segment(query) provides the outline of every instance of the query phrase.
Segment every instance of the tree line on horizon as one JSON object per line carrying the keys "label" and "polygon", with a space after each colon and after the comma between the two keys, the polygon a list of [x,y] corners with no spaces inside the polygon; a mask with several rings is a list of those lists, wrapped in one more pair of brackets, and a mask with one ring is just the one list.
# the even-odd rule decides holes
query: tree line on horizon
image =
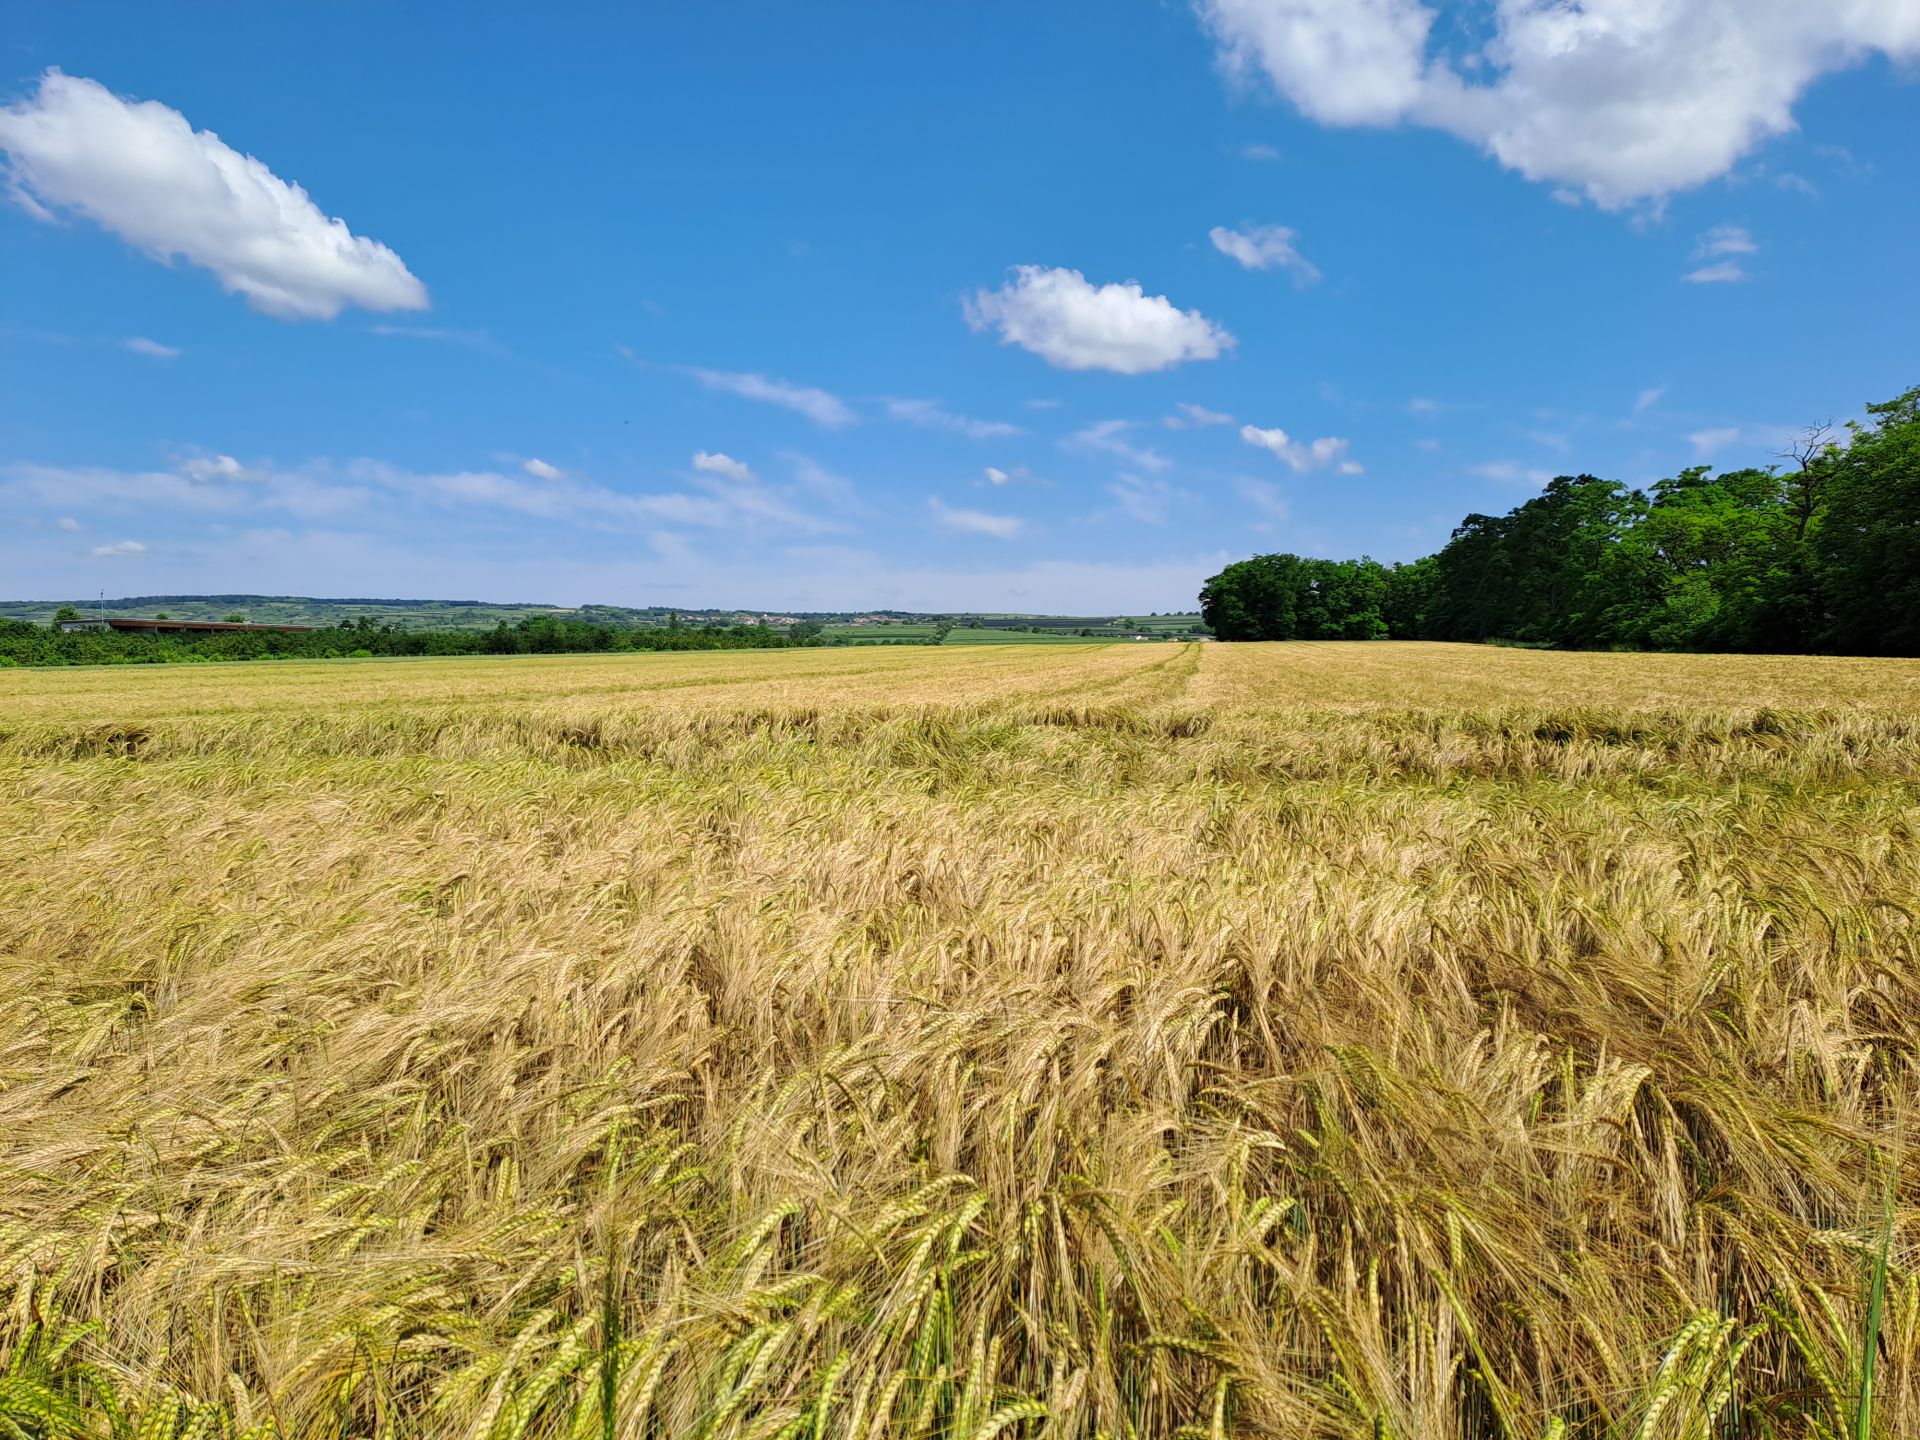
{"label": "tree line on horizon", "polygon": [[788,648],[821,645],[824,627],[811,621],[777,630],[764,624],[635,626],[606,624],[565,617],[538,616],[481,630],[411,630],[365,617],[307,630],[262,630],[197,634],[114,630],[104,627],[65,631],[62,622],[80,617],[68,606],[47,627],[23,621],[0,620],[0,665],[65,665],[387,657],[598,653]]}
{"label": "tree line on horizon", "polygon": [[1805,431],[1785,467],[1712,473],[1693,466],[1644,490],[1589,475],[1561,476],[1505,515],[1468,514],[1439,552],[1405,564],[1265,554],[1231,564],[1205,582],[1199,599],[1204,620],[1220,640],[1359,639],[1392,638],[1514,643],[1566,648],[1920,655],[1920,386],[1893,400],[1866,406],[1868,419],[1836,438],[1826,426]]}

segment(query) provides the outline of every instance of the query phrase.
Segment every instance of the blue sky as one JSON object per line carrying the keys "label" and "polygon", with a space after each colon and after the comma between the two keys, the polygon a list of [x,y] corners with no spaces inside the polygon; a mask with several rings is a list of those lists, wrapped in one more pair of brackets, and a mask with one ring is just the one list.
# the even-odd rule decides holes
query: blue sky
{"label": "blue sky", "polygon": [[1506,510],[1562,470],[1648,482],[1688,464],[1765,464],[1797,425],[1847,415],[1920,381],[1913,257],[1920,252],[1920,4],[1913,0],[1590,0],[1578,14],[1535,0],[1208,0],[1201,4],[729,7],[115,6],[8,2],[0,47],[0,136],[12,199],[0,207],[0,596],[236,591],[646,604],[1094,611],[1189,609],[1202,577],[1255,549],[1405,559],[1435,548],[1465,512]]}

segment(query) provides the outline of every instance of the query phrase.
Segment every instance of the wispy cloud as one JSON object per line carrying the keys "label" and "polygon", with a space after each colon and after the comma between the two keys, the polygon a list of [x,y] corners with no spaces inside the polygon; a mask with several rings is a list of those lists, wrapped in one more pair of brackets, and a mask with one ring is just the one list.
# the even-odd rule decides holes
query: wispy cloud
{"label": "wispy cloud", "polygon": [[179,348],[167,345],[143,336],[128,337],[121,342],[123,348],[133,353],[155,359],[168,360],[179,357],[183,352]]}
{"label": "wispy cloud", "polygon": [[1750,278],[1738,257],[1757,254],[1760,248],[1747,229],[1737,225],[1719,225],[1705,232],[1698,238],[1692,256],[1693,260],[1713,262],[1702,265],[1682,276],[1687,283],[1736,283]]}
{"label": "wispy cloud", "polygon": [[1209,231],[1209,238],[1216,249],[1246,268],[1254,270],[1281,269],[1291,273],[1299,285],[1311,285],[1321,278],[1319,270],[1300,253],[1296,245],[1297,232],[1288,226],[1247,224],[1238,230],[1217,226]]}
{"label": "wispy cloud", "polygon": [[144,554],[148,547],[140,541],[129,539],[93,547],[88,553],[93,558],[122,558]]}
{"label": "wispy cloud", "polygon": [[1061,443],[1064,448],[1109,456],[1119,459],[1133,466],[1154,471],[1165,471],[1172,463],[1150,447],[1136,446],[1123,439],[1124,435],[1135,426],[1135,422],[1115,419],[1096,422],[1081,428],[1064,438]]}
{"label": "wispy cloud", "polygon": [[1694,448],[1697,456],[1707,458],[1740,440],[1742,432],[1738,425],[1705,429],[1687,434],[1686,438]]}
{"label": "wispy cloud", "polygon": [[950,530],[1005,540],[1016,538],[1024,528],[1024,522],[1017,517],[990,513],[978,510],[950,506],[936,497],[929,497],[928,504],[938,523]]}
{"label": "wispy cloud", "polygon": [[461,347],[496,356],[506,355],[506,349],[485,330],[383,323],[368,326],[369,333],[383,337],[417,340]]}
{"label": "wispy cloud", "polygon": [[839,398],[825,390],[758,373],[717,371],[696,367],[686,367],[686,372],[707,388],[791,410],[826,428],[839,428],[855,424],[858,418],[854,411]]}
{"label": "wispy cloud", "polygon": [[1122,472],[1106,490],[1124,514],[1142,523],[1157,526],[1165,524],[1170,517],[1172,508],[1183,493],[1165,481]]}
{"label": "wispy cloud", "polygon": [[945,409],[935,400],[900,398],[887,398],[883,402],[890,417],[918,427],[960,434],[975,440],[983,440],[1012,437],[1025,433],[1023,427],[1006,422],[981,420]]}
{"label": "wispy cloud", "polygon": [[1496,461],[1482,463],[1469,467],[1469,473],[1484,478],[1507,484],[1525,484],[1537,487],[1545,485],[1552,477],[1549,471],[1535,467],[1526,467],[1512,461]]}
{"label": "wispy cloud", "polygon": [[1175,407],[1179,414],[1164,417],[1162,423],[1166,428],[1178,430],[1189,428],[1206,428],[1233,424],[1234,417],[1229,414],[1186,402],[1178,402]]}
{"label": "wispy cloud", "polygon": [[1285,521],[1291,518],[1291,506],[1284,492],[1273,482],[1244,478],[1236,484],[1236,491],[1242,499],[1273,521]]}

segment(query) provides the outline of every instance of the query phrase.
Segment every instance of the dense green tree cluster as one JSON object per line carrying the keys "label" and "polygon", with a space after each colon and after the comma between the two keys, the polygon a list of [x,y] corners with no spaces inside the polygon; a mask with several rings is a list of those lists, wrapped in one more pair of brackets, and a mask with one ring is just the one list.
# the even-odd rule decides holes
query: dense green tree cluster
{"label": "dense green tree cluster", "polygon": [[1207,581],[1200,594],[1202,614],[1214,634],[1221,640],[1384,639],[1392,632],[1387,617],[1396,570],[1369,559],[1334,561],[1282,553],[1261,555],[1231,565]]}
{"label": "dense green tree cluster", "polygon": [[1850,426],[1843,443],[1812,431],[1790,469],[1746,469],[1717,475],[1692,467],[1643,491],[1589,475],[1562,476],[1504,516],[1468,515],[1439,553],[1402,566],[1268,554],[1235,563],[1207,581],[1201,593],[1202,614],[1221,640],[1416,638],[1672,650],[1816,651],[1920,655],[1920,388],[1888,403],[1868,406],[1868,422]]}
{"label": "dense green tree cluster", "polygon": [[602,625],[569,618],[540,616],[486,630],[407,630],[366,619],[302,632],[262,630],[201,634],[122,632],[101,627],[70,632],[23,622],[0,620],[0,664],[41,665],[143,663],[441,655],[595,653],[638,651],[776,648],[820,644],[819,626],[786,633],[761,625],[647,627]]}

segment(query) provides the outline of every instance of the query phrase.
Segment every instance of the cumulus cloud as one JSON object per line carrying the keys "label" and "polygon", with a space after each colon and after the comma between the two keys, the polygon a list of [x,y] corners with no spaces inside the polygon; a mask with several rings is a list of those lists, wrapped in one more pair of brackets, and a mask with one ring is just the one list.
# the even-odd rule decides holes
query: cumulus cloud
{"label": "cumulus cloud", "polygon": [[156,359],[175,359],[182,353],[181,349],[163,344],[146,337],[135,336],[122,340],[122,348],[137,354]]}
{"label": "cumulus cloud", "polygon": [[1025,433],[1022,427],[1006,422],[981,420],[947,410],[934,400],[890,398],[884,402],[890,417],[922,428],[950,431],[977,440],[1013,437]]}
{"label": "cumulus cloud", "polygon": [[1346,456],[1351,442],[1341,437],[1321,437],[1304,444],[1295,440],[1282,428],[1264,428],[1244,424],[1239,433],[1245,443],[1268,451],[1297,473],[1334,466],[1340,474],[1351,475],[1363,474],[1363,467]]}
{"label": "cumulus cloud", "polygon": [[1762,141],[1793,128],[1793,105],[1816,78],[1880,52],[1898,60],[1920,56],[1920,9],[1907,0],[1665,0],[1503,1],[1482,9],[1485,25],[1438,24],[1440,9],[1421,0],[1195,0],[1230,75],[1264,79],[1309,118],[1326,125],[1387,125],[1408,122],[1439,128],[1481,147],[1508,168],[1612,208],[1660,198],[1721,176]]}
{"label": "cumulus cloud", "polygon": [[213,273],[227,292],[240,295],[255,309],[282,319],[331,318],[349,304],[378,312],[426,309],[427,291],[391,248],[351,232],[343,220],[326,216],[300,187],[277,178],[261,161],[231,148],[210,131],[195,131],[182,114],[156,101],[129,102],[94,81],[48,70],[33,97],[0,109],[0,147],[8,154],[8,176],[16,199],[36,217],[48,221],[65,212],[86,217],[163,262],[182,258]]}
{"label": "cumulus cloud", "polygon": [[1318,268],[1301,255],[1295,245],[1296,231],[1286,226],[1246,224],[1241,231],[1217,226],[1209,230],[1209,238],[1216,249],[1246,268],[1254,270],[1279,269],[1290,271],[1299,285],[1312,284],[1321,278]]}
{"label": "cumulus cloud", "polygon": [[1017,537],[1023,529],[1023,523],[1018,517],[999,515],[977,510],[949,506],[936,497],[931,497],[928,503],[938,522],[946,528],[964,533],[981,535],[1001,539],[1011,539]]}
{"label": "cumulus cloud", "polygon": [[963,304],[967,320],[976,331],[997,329],[1003,344],[1020,345],[1060,369],[1105,370],[1128,375],[1158,371],[1186,361],[1215,359],[1236,342],[1228,332],[1196,311],[1181,311],[1164,296],[1148,296],[1137,281],[1094,286],[1077,270],[1026,265],[1013,267],[1011,279],[998,290],[979,290]]}
{"label": "cumulus cloud", "polygon": [[1729,283],[1743,281],[1749,278],[1739,257],[1758,253],[1759,247],[1747,229],[1733,225],[1720,225],[1709,230],[1698,237],[1692,258],[1696,261],[1711,261],[1686,274],[1683,279],[1690,283]]}
{"label": "cumulus cloud", "polygon": [[556,481],[562,478],[564,472],[557,467],[543,460],[536,458],[529,458],[523,462],[522,469],[536,478],[549,481]]}
{"label": "cumulus cloud", "polygon": [[983,473],[985,480],[990,484],[996,486],[1005,486],[1011,478],[1008,472],[993,466],[986,466]]}
{"label": "cumulus cloud", "polygon": [[1185,402],[1178,402],[1175,407],[1181,414],[1165,416],[1162,423],[1166,428],[1178,430],[1189,428],[1206,428],[1232,424],[1233,416],[1224,412],[1215,411],[1202,406]]}
{"label": "cumulus cloud", "polygon": [[792,410],[826,428],[841,428],[855,423],[858,417],[843,401],[825,390],[751,372],[726,372],[689,366],[688,372],[708,389],[729,393]]}
{"label": "cumulus cloud", "polygon": [[88,553],[95,558],[117,558],[133,556],[145,553],[147,546],[136,540],[127,540],[93,547]]}
{"label": "cumulus cloud", "polygon": [[1125,433],[1134,427],[1134,422],[1116,419],[1097,422],[1081,428],[1063,439],[1061,443],[1065,448],[1111,456],[1139,468],[1163,472],[1172,463],[1150,447],[1137,446],[1124,439]]}
{"label": "cumulus cloud", "polygon": [[695,470],[724,477],[735,482],[748,483],[754,479],[751,469],[744,463],[734,459],[724,453],[700,451],[694,455],[691,462]]}
{"label": "cumulus cloud", "polygon": [[76,533],[80,532],[83,528],[80,523],[72,517],[63,516],[55,520],[54,525],[63,532]]}

